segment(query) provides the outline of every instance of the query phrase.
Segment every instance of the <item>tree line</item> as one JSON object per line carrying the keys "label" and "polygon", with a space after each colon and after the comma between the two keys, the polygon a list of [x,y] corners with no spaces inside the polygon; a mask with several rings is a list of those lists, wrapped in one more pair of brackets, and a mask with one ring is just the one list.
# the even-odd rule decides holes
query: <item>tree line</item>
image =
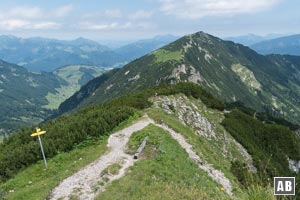
{"label": "tree line", "polygon": [[[174,85],[163,85],[119,97],[103,104],[93,105],[71,114],[62,116],[39,125],[42,129],[48,131],[43,137],[44,150],[48,158],[55,156],[60,152],[66,152],[71,150],[76,146],[91,137],[100,137],[108,134],[122,122],[134,115],[137,111],[151,106],[152,104],[149,100],[150,96],[161,95],[170,95],[180,93],[196,98],[200,98],[209,107],[224,110],[224,104],[220,101],[214,98],[211,94],[207,92],[198,85],[191,83],[181,83]],[[38,145],[36,139],[31,137],[31,133],[35,131],[35,127],[22,128],[22,129],[8,138],[6,138],[0,146],[0,180],[6,180],[14,175],[20,170],[42,159],[41,153]]]}

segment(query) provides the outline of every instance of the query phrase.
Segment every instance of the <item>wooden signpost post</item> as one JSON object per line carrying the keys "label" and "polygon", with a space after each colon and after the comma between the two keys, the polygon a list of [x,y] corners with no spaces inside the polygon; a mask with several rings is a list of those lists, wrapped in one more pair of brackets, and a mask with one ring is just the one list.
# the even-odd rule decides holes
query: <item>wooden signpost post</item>
{"label": "wooden signpost post", "polygon": [[47,131],[43,131],[39,128],[36,128],[36,132],[31,134],[32,137],[34,137],[38,136],[38,138],[42,154],[44,162],[45,168],[47,168],[47,163],[46,158],[45,156],[43,147],[40,135],[47,133],[45,132]]}

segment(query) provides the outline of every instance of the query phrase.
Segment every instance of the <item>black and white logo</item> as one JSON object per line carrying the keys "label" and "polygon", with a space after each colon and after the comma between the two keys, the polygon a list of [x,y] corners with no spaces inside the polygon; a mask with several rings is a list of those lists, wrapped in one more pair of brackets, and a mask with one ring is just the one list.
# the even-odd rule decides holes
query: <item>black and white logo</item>
{"label": "black and white logo", "polygon": [[274,177],[274,195],[295,195],[295,177]]}

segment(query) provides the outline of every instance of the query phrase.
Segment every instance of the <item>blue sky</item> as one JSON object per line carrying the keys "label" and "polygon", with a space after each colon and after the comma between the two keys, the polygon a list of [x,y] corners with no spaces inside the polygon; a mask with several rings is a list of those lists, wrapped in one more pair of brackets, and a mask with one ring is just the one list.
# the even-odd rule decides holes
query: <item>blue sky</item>
{"label": "blue sky", "polygon": [[142,39],[164,34],[183,35],[199,31],[201,30],[222,37],[242,35],[250,33],[261,35],[274,34],[293,34],[300,33],[300,0],[118,0],[71,0],[11,0],[0,3],[0,34],[11,34],[23,37],[38,36],[65,39],[73,39],[81,36],[96,40],[116,40],[121,41]]}

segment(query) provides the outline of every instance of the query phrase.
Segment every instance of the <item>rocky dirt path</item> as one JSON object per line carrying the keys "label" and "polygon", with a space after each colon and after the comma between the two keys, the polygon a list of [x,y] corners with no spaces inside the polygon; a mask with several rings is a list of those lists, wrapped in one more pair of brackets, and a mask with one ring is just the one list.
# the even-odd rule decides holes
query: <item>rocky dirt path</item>
{"label": "rocky dirt path", "polygon": [[[127,169],[134,164],[133,156],[126,154],[125,151],[126,145],[131,135],[135,132],[141,130],[150,124],[153,124],[167,131],[180,145],[187,152],[189,156],[202,170],[206,171],[211,178],[221,185],[228,194],[232,197],[232,187],[230,182],[221,171],[215,169],[209,164],[205,162],[193,151],[192,147],[181,134],[177,133],[166,125],[164,124],[158,124],[149,118],[147,117],[126,128],[111,135],[108,140],[108,147],[110,148],[109,152],[102,156],[97,160],[87,166],[71,176],[62,181],[51,193],[50,198],[52,200],[61,200],[70,199],[71,197],[82,200],[88,200],[93,199],[109,185],[112,181],[120,178],[125,175]],[[101,173],[108,167],[116,162],[120,165],[120,169],[117,174],[106,174],[105,176]]]}
{"label": "rocky dirt path", "polygon": [[[125,173],[128,168],[134,164],[134,161],[132,156],[125,153],[125,148],[128,141],[131,135],[135,132],[141,130],[150,124],[153,121],[147,118],[141,120],[126,128],[113,134],[109,137],[108,142],[109,152],[102,156],[97,160],[87,166],[71,176],[62,181],[56,188],[54,188],[50,195],[50,200],[62,200],[67,199],[74,198],[82,200],[88,200],[93,199],[100,193],[98,192],[104,191],[108,184],[117,179],[121,178]],[[118,163],[121,167],[117,174],[109,174],[104,176],[102,172],[114,163]]]}

